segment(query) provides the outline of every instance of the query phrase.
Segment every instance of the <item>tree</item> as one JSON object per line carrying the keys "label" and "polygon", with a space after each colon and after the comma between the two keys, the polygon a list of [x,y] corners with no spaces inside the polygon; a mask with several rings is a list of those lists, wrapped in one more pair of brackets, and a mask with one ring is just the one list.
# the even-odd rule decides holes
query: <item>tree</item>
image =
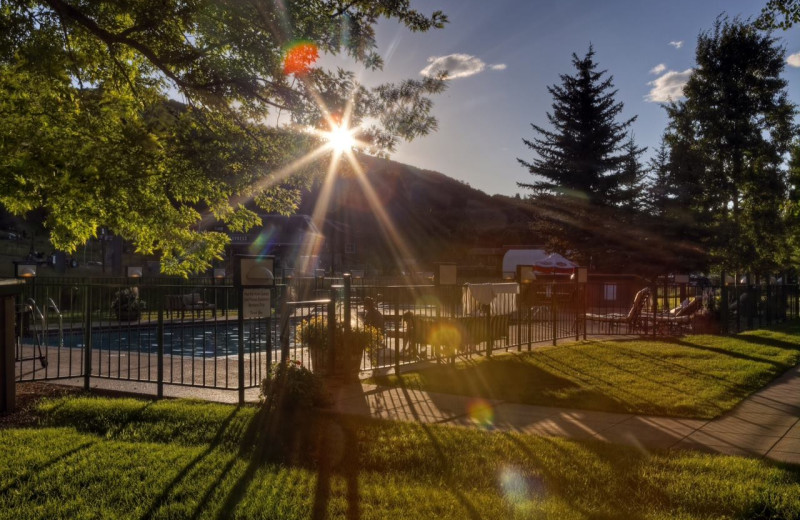
{"label": "tree", "polygon": [[796,23],[800,23],[800,0],[769,0],[756,21],[756,26],[760,29],[787,29]]}
{"label": "tree", "polygon": [[647,149],[637,147],[632,135],[623,146],[623,160],[618,174],[619,184],[611,199],[622,209],[632,214],[642,210],[645,203],[645,183],[646,172],[640,161],[640,157]]}
{"label": "tree", "polygon": [[[414,32],[442,27],[447,20],[440,11],[427,16],[396,0],[324,0],[317,2],[242,2],[238,0],[136,0],[128,2],[94,2],[87,0],[5,0],[0,9],[0,203],[16,215],[44,207],[53,245],[72,252],[105,226],[134,243],[140,253],[160,253],[164,272],[184,274],[203,270],[222,252],[228,237],[205,228],[210,219],[224,222],[233,230],[243,230],[258,223],[254,207],[285,213],[296,208],[304,176],[320,170],[325,153],[311,153],[321,145],[320,136],[305,129],[328,129],[342,123],[355,127],[374,119],[377,123],[359,130],[358,138],[374,153],[390,151],[399,139],[411,139],[436,129],[428,96],[445,88],[441,77],[383,85],[369,90],[360,85],[351,71],[321,69],[315,62],[320,54],[345,53],[373,70],[383,65],[376,51],[374,27],[380,17],[396,18]],[[281,113],[290,115],[292,126],[265,125]]]}
{"label": "tree", "polygon": [[650,175],[646,193],[647,199],[646,206],[650,213],[659,218],[665,218],[668,214],[670,203],[675,197],[675,189],[672,180],[670,169],[670,154],[666,142],[662,139],[659,147],[649,162],[649,171]]}
{"label": "tree", "polygon": [[553,130],[547,130],[535,124],[530,125],[539,136],[531,140],[523,139],[524,143],[538,155],[532,161],[518,160],[530,173],[543,179],[532,184],[518,183],[521,187],[529,188],[541,193],[559,194],[588,198],[593,204],[608,205],[621,202],[615,195],[619,193],[627,175],[622,171],[628,156],[624,148],[624,142],[627,137],[626,129],[635,121],[635,117],[617,123],[623,104],[614,100],[616,93],[612,83],[613,77],[604,78],[606,71],[598,71],[592,46],[583,58],[572,54],[572,63],[577,71],[574,75],[561,75],[561,84],[548,87],[548,91],[554,98],[552,112],[546,113]]}
{"label": "tree", "polygon": [[666,138],[670,146],[679,203],[691,211],[694,225],[700,230],[699,245],[705,248],[712,263],[728,270],[768,270],[777,268],[786,251],[781,212],[786,193],[785,175],[781,168],[783,156],[787,152],[795,127],[793,120],[796,108],[787,100],[786,81],[780,77],[784,66],[784,52],[772,36],[758,32],[755,28],[738,20],[718,19],[713,30],[699,34],[696,53],[697,66],[684,90],[685,100],[667,106],[670,121]]}

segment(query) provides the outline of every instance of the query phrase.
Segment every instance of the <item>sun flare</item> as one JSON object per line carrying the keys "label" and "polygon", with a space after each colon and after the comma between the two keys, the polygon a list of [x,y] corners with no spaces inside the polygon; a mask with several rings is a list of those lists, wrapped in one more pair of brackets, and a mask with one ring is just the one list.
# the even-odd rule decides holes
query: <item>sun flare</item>
{"label": "sun flare", "polygon": [[350,151],[355,146],[356,141],[353,135],[355,129],[349,129],[342,126],[334,126],[332,130],[326,133],[325,137],[330,147],[335,151],[339,153]]}

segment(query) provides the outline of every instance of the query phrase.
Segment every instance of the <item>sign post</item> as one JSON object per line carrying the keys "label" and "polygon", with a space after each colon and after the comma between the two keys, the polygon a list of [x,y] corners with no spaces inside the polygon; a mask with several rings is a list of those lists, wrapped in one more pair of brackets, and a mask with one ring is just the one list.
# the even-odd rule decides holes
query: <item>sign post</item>
{"label": "sign post", "polygon": [[[236,255],[235,262],[234,283],[237,289],[238,323],[238,337],[237,356],[239,403],[244,404],[244,377],[245,373],[244,360],[244,325],[245,319],[251,320],[264,319],[266,324],[267,338],[271,332],[271,290],[275,283],[274,274],[274,256],[266,256]],[[267,352],[268,358],[271,358],[271,353]]]}

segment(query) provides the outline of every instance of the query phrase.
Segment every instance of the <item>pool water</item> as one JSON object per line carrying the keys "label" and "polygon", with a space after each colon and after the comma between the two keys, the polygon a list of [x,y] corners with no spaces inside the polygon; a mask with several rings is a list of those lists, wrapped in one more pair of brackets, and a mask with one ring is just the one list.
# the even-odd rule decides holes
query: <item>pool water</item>
{"label": "pool water", "polygon": [[[190,326],[164,327],[164,355],[204,357],[206,358],[238,355],[238,325],[234,323],[216,325],[212,329]],[[92,330],[92,350],[134,352],[145,354],[156,354],[158,349],[157,327],[148,325],[131,327]],[[243,332],[245,353],[266,352],[268,348],[267,325],[263,323],[246,324]],[[85,348],[86,341],[82,330],[63,332],[63,348]],[[49,332],[43,340],[43,347],[58,347],[60,342],[58,333]],[[268,331],[272,334],[270,345],[272,350],[279,349],[279,343],[277,339],[277,324],[273,321]],[[31,345],[37,343],[33,335],[22,338],[23,344]]]}

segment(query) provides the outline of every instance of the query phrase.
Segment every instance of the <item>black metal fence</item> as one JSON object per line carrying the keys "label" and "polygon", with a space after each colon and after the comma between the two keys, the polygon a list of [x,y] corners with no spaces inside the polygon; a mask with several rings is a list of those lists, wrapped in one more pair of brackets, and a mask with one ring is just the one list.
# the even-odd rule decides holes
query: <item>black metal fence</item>
{"label": "black metal fence", "polygon": [[454,286],[369,284],[346,276],[341,279],[285,279],[271,290],[272,310],[267,318],[245,319],[239,315],[239,290],[226,282],[207,279],[156,283],[133,279],[110,279],[92,283],[70,279],[29,281],[17,304],[17,379],[21,381],[48,379],[83,378],[87,388],[91,378],[117,379],[157,383],[159,395],[166,384],[237,390],[258,386],[275,362],[288,358],[316,369],[324,365],[318,342],[323,341],[330,357],[347,342],[358,344],[361,370],[399,369],[401,365],[428,361],[451,362],[460,356],[479,354],[489,356],[500,350],[531,350],[534,346],[603,335],[672,335],[699,332],[737,332],[799,317],[800,309],[797,284],[728,285],[714,288],[708,284],[647,283],[642,280],[594,283],[539,281],[531,283],[485,283]]}

